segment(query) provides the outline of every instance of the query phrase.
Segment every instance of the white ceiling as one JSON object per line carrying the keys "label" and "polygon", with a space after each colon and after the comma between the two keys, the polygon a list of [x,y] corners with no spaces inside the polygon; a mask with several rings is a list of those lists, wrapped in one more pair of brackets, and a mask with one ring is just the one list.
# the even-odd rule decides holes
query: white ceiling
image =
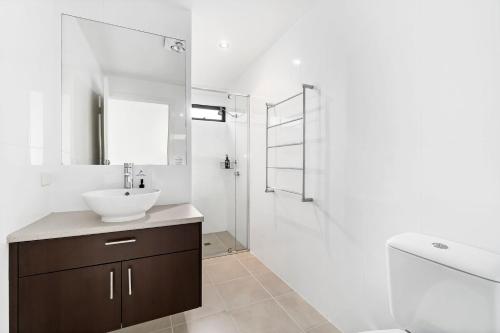
{"label": "white ceiling", "polygon": [[180,54],[164,47],[165,38],[161,36],[142,32],[84,19],[65,16],[63,22],[76,21],[85,35],[91,49],[104,74],[109,75],[118,75],[147,80],[178,84],[185,84],[185,54]]}
{"label": "white ceiling", "polygon": [[[216,88],[227,88],[231,82],[243,73],[247,67],[271,46],[289,27],[295,23],[298,19],[317,0],[169,0],[179,6],[192,10],[192,85],[205,86]],[[217,46],[220,40],[226,40],[230,42],[230,48],[226,50],[221,49]]]}

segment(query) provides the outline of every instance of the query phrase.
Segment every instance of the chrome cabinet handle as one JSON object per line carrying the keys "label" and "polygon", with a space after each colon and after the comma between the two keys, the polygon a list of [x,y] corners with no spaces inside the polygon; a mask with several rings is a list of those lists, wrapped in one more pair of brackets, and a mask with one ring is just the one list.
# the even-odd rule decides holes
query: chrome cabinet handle
{"label": "chrome cabinet handle", "polygon": [[132,270],[129,266],[128,271],[128,291],[129,295],[132,295]]}
{"label": "chrome cabinet handle", "polygon": [[117,245],[121,244],[132,243],[136,242],[136,239],[134,238],[129,238],[131,239],[126,239],[113,241],[109,241],[105,242],[105,244],[106,246]]}
{"label": "chrome cabinet handle", "polygon": [[110,271],[110,300],[113,300],[114,296],[114,272],[112,271]]}

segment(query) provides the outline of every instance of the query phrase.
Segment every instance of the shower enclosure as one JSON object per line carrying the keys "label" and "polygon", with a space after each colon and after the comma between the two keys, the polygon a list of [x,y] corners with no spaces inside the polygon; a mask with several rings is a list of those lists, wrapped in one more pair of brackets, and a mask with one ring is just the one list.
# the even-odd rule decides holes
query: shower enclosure
{"label": "shower enclosure", "polygon": [[202,241],[204,258],[225,255],[248,249],[248,172],[249,96],[201,88],[193,88],[191,116],[192,120],[192,202],[205,216]]}

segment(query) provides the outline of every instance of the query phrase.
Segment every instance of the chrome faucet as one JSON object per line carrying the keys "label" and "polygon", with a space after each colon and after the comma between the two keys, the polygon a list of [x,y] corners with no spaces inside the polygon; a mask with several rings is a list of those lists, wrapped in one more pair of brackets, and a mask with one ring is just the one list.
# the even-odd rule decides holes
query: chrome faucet
{"label": "chrome faucet", "polygon": [[133,163],[124,163],[124,188],[127,189],[132,189],[133,187],[133,182],[134,178],[133,171]]}

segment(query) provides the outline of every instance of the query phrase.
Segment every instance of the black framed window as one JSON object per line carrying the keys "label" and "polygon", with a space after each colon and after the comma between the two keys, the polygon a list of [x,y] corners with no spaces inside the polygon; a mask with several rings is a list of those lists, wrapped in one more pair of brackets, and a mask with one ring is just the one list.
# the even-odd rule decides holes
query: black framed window
{"label": "black framed window", "polygon": [[221,106],[212,106],[210,105],[192,104],[191,115],[193,120],[213,121],[218,122],[226,122],[226,108]]}

